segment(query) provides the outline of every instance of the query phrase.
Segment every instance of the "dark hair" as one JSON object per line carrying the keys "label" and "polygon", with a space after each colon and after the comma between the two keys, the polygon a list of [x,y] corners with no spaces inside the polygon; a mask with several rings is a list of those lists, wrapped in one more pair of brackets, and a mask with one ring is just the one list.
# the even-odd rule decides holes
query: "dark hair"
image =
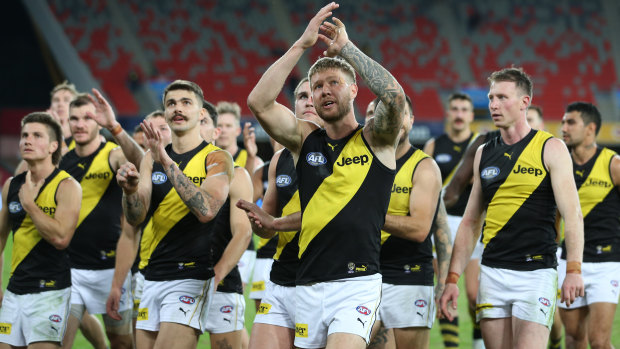
{"label": "dark hair", "polygon": [[533,83],[529,75],[525,73],[522,68],[511,67],[509,68],[505,68],[499,71],[495,71],[489,76],[488,80],[490,84],[496,82],[514,82],[517,88],[521,90],[525,94],[532,98],[533,98]]}
{"label": "dark hair", "polygon": [[215,126],[217,125],[218,113],[216,107],[210,102],[205,100],[203,103],[203,108],[207,111],[213,122],[214,127]]}
{"label": "dark hair", "polygon": [[469,102],[472,107],[472,111],[473,109],[473,102],[471,98],[468,94],[464,93],[456,92],[458,93],[452,93],[448,98],[448,106],[452,101],[457,100],[464,100]]}
{"label": "dark hair", "polygon": [[531,109],[536,111],[542,121],[543,118],[543,110],[541,106],[537,105],[531,104],[528,109]]}
{"label": "dark hair", "polygon": [[162,100],[165,108],[165,103],[166,97],[168,92],[175,90],[183,90],[193,92],[196,96],[198,101],[198,105],[203,105],[204,99],[204,95],[202,90],[199,85],[193,82],[185,80],[176,80],[171,83],[165,88]]}
{"label": "dark hair", "polygon": [[586,102],[573,102],[566,107],[566,113],[575,112],[573,111],[580,112],[581,117],[583,121],[586,126],[591,123],[595,123],[596,129],[595,133],[597,136],[601,127],[601,116],[596,106],[590,103]]}
{"label": "dark hair", "polygon": [[69,106],[69,109],[82,107],[83,106],[88,104],[92,104],[92,102],[87,93],[80,93],[72,100]]}
{"label": "dark hair", "polygon": [[22,119],[21,124],[22,129],[26,124],[31,123],[38,123],[42,124],[46,126],[48,130],[48,134],[51,141],[56,141],[59,145],[52,155],[52,162],[55,166],[58,164],[62,155],[62,149],[63,135],[62,130],[60,125],[50,114],[43,112],[35,112],[27,115]]}

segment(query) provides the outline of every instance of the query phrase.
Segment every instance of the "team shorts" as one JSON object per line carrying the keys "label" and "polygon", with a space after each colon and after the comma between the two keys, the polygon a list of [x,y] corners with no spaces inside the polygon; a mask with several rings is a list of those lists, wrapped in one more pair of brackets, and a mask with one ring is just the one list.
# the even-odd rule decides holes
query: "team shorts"
{"label": "team shorts", "polygon": [[[460,216],[446,215],[447,219],[447,223],[450,229],[451,238],[452,246],[454,246],[456,236],[458,228],[463,217]],[[480,261],[481,260],[484,248],[484,244],[478,239],[471,256],[469,260],[476,260]],[[437,257],[434,247],[433,249],[433,254],[434,258],[438,258]]]}
{"label": "team shorts", "polygon": [[[78,305],[83,305],[90,314],[106,314],[106,304],[111,288],[114,273],[114,269],[95,270],[77,269],[71,268],[71,279],[72,283],[71,292],[71,304]],[[119,304],[119,313],[133,308],[133,304],[131,291],[131,276],[128,274],[121,289],[122,292]]]}
{"label": "team shorts", "polygon": [[241,276],[242,283],[247,284],[250,280],[250,279],[256,258],[256,251],[252,250],[247,250],[243,252],[243,253],[237,265]]}
{"label": "team shorts", "polygon": [[65,333],[69,311],[71,287],[65,289],[18,295],[6,290],[4,296],[0,310],[0,341],[14,346],[26,346],[34,342],[57,342],[61,343]]}
{"label": "team shorts", "polygon": [[245,324],[245,300],[243,295],[235,293],[225,293],[216,291],[212,296],[212,299],[210,307],[207,313],[207,321],[205,326],[205,330],[212,334],[228,333],[243,329]]}
{"label": "team shorts", "polygon": [[541,324],[550,329],[553,322],[557,297],[557,270],[550,268],[528,271],[518,271],[481,265],[480,276],[480,281],[476,309],[477,321],[487,318],[500,318],[515,317],[519,319]]}
{"label": "team shorts", "polygon": [[144,279],[144,275],[138,271],[132,277],[132,283],[133,305],[133,318],[137,318],[139,306],[143,291]]}
{"label": "team shorts", "polygon": [[435,313],[434,286],[406,285],[396,285],[383,283],[381,304],[378,311],[380,319],[386,329],[395,328],[422,327],[432,328],[435,317]]}
{"label": "team shorts", "polygon": [[144,284],[143,293],[140,304],[136,328],[149,331],[159,331],[161,322],[170,322],[185,325],[204,332],[206,326],[208,309],[213,296],[213,279],[206,280],[186,279],[181,280],[165,281],[153,281],[145,280]]}
{"label": "team shorts", "polygon": [[295,346],[302,348],[321,348],[326,346],[327,338],[331,333],[346,333],[358,335],[364,339],[368,345],[381,297],[381,291],[382,279],[380,274],[323,282],[301,286],[296,286],[295,341]]}
{"label": "team shorts", "polygon": [[[584,262],[582,265],[582,276],[585,288],[585,296],[576,298],[569,308],[563,303],[558,303],[559,307],[565,309],[573,309],[587,306],[591,304],[600,302],[618,304],[620,285],[620,262],[602,262],[598,263],[590,262]],[[566,275],[566,260],[559,259],[558,264],[558,271],[559,285],[562,285]]]}
{"label": "team shorts", "polygon": [[284,327],[294,329],[295,327],[295,294],[296,286],[282,286],[269,281],[268,280],[264,296],[262,299],[256,314],[254,322]]}
{"label": "team shorts", "polygon": [[265,294],[266,286],[270,276],[271,269],[273,262],[273,258],[257,258],[255,262],[252,280],[251,290],[249,296],[250,299],[255,299],[259,300],[263,298]]}

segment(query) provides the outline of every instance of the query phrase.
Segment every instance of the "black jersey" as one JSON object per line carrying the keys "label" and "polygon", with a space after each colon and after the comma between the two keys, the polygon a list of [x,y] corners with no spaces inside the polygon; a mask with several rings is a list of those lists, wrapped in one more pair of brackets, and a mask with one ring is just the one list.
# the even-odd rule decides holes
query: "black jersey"
{"label": "black jersey", "polygon": [[395,171],[386,167],[375,156],[363,135],[363,130],[361,126],[343,139],[333,140],[328,137],[324,129],[318,129],[308,135],[303,144],[297,164],[297,170],[302,217],[302,227],[299,239],[299,250],[300,264],[298,269],[296,284],[301,285],[316,282],[355,277],[379,273],[380,231],[384,224],[390,196],[390,189],[394,181]]}
{"label": "black jersey", "polygon": [[[616,153],[606,148],[599,147],[594,155],[589,161],[582,165],[573,164],[573,172],[578,191],[581,208],[584,219],[584,234],[585,240],[583,262],[620,262],[620,194],[611,177],[610,167],[612,160]],[[563,241],[562,258],[566,260],[566,251],[565,244]]]}
{"label": "black jersey", "polygon": [[[432,155],[439,167],[442,176],[443,186],[447,185],[454,174],[469,144],[476,139],[477,134],[473,133],[466,140],[458,143],[452,141],[447,134],[440,135],[435,141],[434,151]],[[458,201],[451,207],[446,209],[449,215],[462,216],[464,212],[472,187],[469,183],[468,185],[459,197]]]}
{"label": "black jersey", "polygon": [[64,155],[58,167],[66,171],[79,182],[82,188],[82,203],[76,230],[68,249],[72,268],[97,270],[114,268],[117,242],[120,236],[121,227],[122,205],[121,207],[122,192],[116,181],[115,174],[110,165],[109,160],[111,151],[119,146],[110,142],[100,143],[99,148],[91,155],[84,157],[79,157],[74,149]]}
{"label": "black jersey", "polygon": [[[418,285],[433,286],[434,278],[431,234],[429,233],[426,239],[420,243],[394,236],[383,230],[381,236],[382,247],[380,257],[383,282],[398,285]],[[409,204],[411,193],[413,176],[418,165],[423,159],[430,158],[426,153],[412,146],[409,151],[396,162],[397,172],[391,192],[391,196],[387,215],[406,216],[410,215]]]}
{"label": "black jersey", "polygon": [[[231,205],[230,198],[229,196],[222,207],[214,225],[211,243],[211,262],[214,266],[221,258],[224,251],[230,242],[232,238],[230,219],[230,211]],[[243,294],[242,282],[238,267],[235,265],[234,267],[225,278],[221,280],[217,288],[218,292]]]}
{"label": "black jersey", "polygon": [[543,162],[544,145],[553,135],[543,131],[532,130],[523,139],[512,145],[505,144],[500,136],[490,139],[484,146],[480,161],[479,171],[483,198],[487,213],[483,229],[483,242],[485,246],[481,263],[491,267],[519,270],[532,270],[555,267],[557,263],[555,254],[557,250],[555,224],[555,216],[556,206],[549,173]]}
{"label": "black jersey", "polygon": [[[19,199],[19,190],[25,182],[26,171],[14,177],[11,181],[7,195],[7,201],[10,227],[13,232],[13,241],[11,265],[11,274],[7,288],[11,292],[17,294],[24,294],[63,289],[71,286],[71,277],[69,259],[66,250],[59,250],[42,238],[31,218],[23,208]],[[71,176],[64,171],[55,169],[45,180],[43,185],[35,199],[35,203],[49,216],[54,217],[57,205],[56,196],[59,184]]]}
{"label": "black jersey", "polygon": [[[278,236],[276,233],[272,238],[268,239],[260,238],[259,236],[257,247],[256,245],[257,258],[272,259],[275,253],[278,242]],[[270,161],[264,163],[262,172],[263,190],[265,193],[267,185]]]}

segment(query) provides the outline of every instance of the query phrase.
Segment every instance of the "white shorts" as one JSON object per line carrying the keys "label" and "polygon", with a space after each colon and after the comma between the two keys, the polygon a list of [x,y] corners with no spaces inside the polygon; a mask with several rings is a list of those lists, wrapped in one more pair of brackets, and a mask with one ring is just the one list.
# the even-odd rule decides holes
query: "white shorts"
{"label": "white shorts", "polygon": [[323,282],[302,286],[296,286],[295,346],[302,348],[321,348],[326,346],[327,338],[330,334],[342,332],[357,335],[363,338],[368,344],[381,298],[381,287],[382,279],[380,274]]}
{"label": "white shorts", "polygon": [[282,286],[269,281],[268,281],[264,296],[262,299],[256,314],[254,322],[279,326],[294,329],[295,327],[295,293],[296,287],[292,286]]}
{"label": "white shorts", "polygon": [[[450,229],[452,246],[454,246],[456,236],[458,228],[463,217],[460,216],[446,215],[447,219],[447,223]],[[484,248],[484,244],[478,239],[471,256],[469,260],[476,260],[480,261],[481,260]],[[437,257],[434,249],[433,254],[434,258],[438,258]]]}
{"label": "white shorts", "polygon": [[61,343],[65,333],[69,311],[69,306],[71,287],[65,289],[18,295],[6,290],[0,309],[0,341],[14,346],[26,346],[34,342],[44,341]]}
{"label": "white shorts", "polygon": [[404,285],[397,285],[382,283],[382,297],[380,306],[378,311],[380,319],[386,329],[395,328],[422,327],[432,328],[435,316],[434,286]]}
{"label": "white shorts", "polygon": [[[114,269],[95,270],[77,269],[71,268],[71,279],[72,283],[71,292],[71,304],[84,305],[87,311],[91,314],[106,314],[106,303],[111,287],[114,273]],[[131,298],[131,276],[128,274],[120,291],[122,292],[119,305],[119,313],[133,308],[133,302]]]}
{"label": "white shorts", "polygon": [[270,278],[270,273],[273,262],[273,258],[257,258],[255,262],[252,280],[251,290],[249,296],[250,299],[261,299],[265,296],[266,285]]}
{"label": "white shorts", "polygon": [[514,317],[546,326],[550,329],[553,322],[557,297],[557,273],[555,269],[549,268],[530,271],[519,271],[489,267],[481,264],[480,277],[480,284],[478,294],[476,310],[477,321],[486,318],[501,318]]}
{"label": "white shorts", "polygon": [[243,253],[237,265],[241,276],[242,283],[247,284],[250,280],[250,279],[256,258],[256,251],[252,250],[247,250],[243,252]]}
{"label": "white shorts", "polygon": [[[585,296],[576,298],[573,304],[571,304],[570,309],[578,308],[587,306],[591,304],[600,302],[618,304],[620,289],[620,262],[603,262],[599,263],[587,262],[582,263],[582,276],[585,288]],[[566,271],[566,261],[561,259],[558,262],[558,270],[559,286],[563,283]],[[567,309],[565,303],[558,303],[559,308]]]}
{"label": "white shorts", "polygon": [[237,331],[243,329],[245,324],[245,301],[244,296],[236,293],[225,293],[216,291],[212,296],[212,299],[210,307],[207,313],[207,322],[205,326],[205,331],[214,334],[227,333]]}
{"label": "white shorts", "polygon": [[181,280],[165,281],[153,281],[145,280],[143,292],[139,308],[139,313],[136,328],[149,331],[159,331],[161,322],[169,322],[182,324],[199,330],[204,332],[205,327],[207,320],[207,314],[213,293],[213,279],[206,280],[186,279]]}
{"label": "white shorts", "polygon": [[138,271],[132,277],[132,283],[133,305],[133,318],[137,318],[139,306],[143,291],[144,281],[144,275]]}

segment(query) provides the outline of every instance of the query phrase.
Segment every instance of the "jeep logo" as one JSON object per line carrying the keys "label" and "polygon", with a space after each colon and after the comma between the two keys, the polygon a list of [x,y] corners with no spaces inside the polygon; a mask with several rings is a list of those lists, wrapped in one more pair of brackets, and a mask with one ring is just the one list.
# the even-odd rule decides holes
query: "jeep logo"
{"label": "jeep logo", "polygon": [[106,180],[110,178],[111,176],[109,172],[105,172],[101,173],[90,173],[84,178],[85,180],[94,179],[102,179]]}
{"label": "jeep logo", "polygon": [[283,174],[276,177],[276,186],[280,187],[284,187],[288,186],[291,182],[292,180],[290,176]]}
{"label": "jeep logo", "polygon": [[326,164],[327,161],[325,157],[322,153],[318,152],[312,152],[307,154],[306,159],[307,163],[311,165],[312,166],[318,166]]}
{"label": "jeep logo", "polygon": [[527,168],[528,167],[523,167],[520,165],[518,165],[517,168],[512,171],[513,173],[517,174],[521,173],[522,174],[533,174],[536,176],[542,175],[543,173],[544,172],[540,169],[531,167]]}
{"label": "jeep logo", "polygon": [[347,158],[343,157],[340,162],[336,162],[336,165],[341,166],[349,165],[354,164],[361,164],[362,166],[366,163],[368,163],[369,159],[367,155],[363,155],[361,156],[355,156],[351,158]]}

